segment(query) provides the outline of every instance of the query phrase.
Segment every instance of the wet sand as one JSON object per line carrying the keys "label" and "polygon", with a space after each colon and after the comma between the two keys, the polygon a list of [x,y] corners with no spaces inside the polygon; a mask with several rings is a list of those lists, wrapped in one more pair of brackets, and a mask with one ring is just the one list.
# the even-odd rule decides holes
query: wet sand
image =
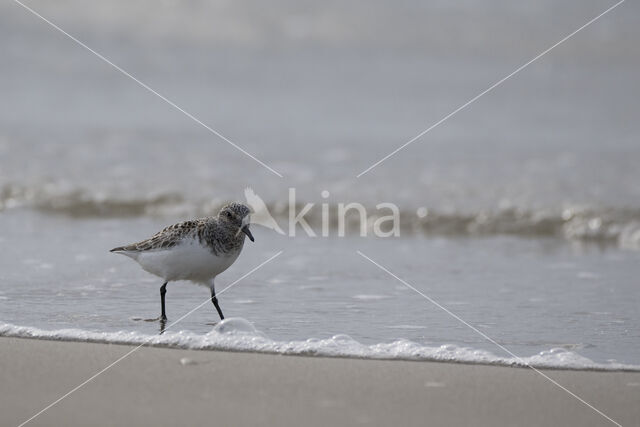
{"label": "wet sand", "polygon": [[[29,423],[34,426],[90,426],[133,425],[163,426],[186,425],[272,425],[277,426],[378,425],[443,425],[509,426],[554,425],[615,425],[530,369],[444,363],[305,357],[226,352],[182,350],[143,347]],[[8,338],[0,338],[0,425],[18,425],[85,380],[131,350],[131,346]],[[549,375],[624,426],[640,425],[640,373],[544,370]]]}

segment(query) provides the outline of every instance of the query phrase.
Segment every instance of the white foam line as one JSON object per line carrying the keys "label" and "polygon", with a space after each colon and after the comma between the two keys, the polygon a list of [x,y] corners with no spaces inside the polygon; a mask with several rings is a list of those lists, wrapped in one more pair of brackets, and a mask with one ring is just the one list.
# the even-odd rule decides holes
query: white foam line
{"label": "white foam line", "polygon": [[469,328],[513,357],[521,363],[534,371],[590,408],[617,426],[622,427],[620,424],[576,394],[531,365],[502,345],[496,341],[443,306],[436,301],[390,271],[360,251],[358,249],[358,254],[403,284],[410,289],[414,291],[445,312]]}
{"label": "white foam line", "polygon": [[591,20],[533,58],[477,95],[451,112],[435,123],[390,153],[367,168],[356,176],[358,178],[367,173],[374,168],[414,142],[459,112],[512,77],[546,54],[578,33],[626,1],[627,0],[621,0]]}
{"label": "white foam line", "polygon": [[[367,345],[352,339],[343,340],[341,334],[325,339],[314,339],[299,341],[275,341],[256,329],[248,334],[243,331],[239,331],[214,328],[211,332],[203,335],[185,331],[173,332],[169,331],[160,335],[132,334],[125,331],[102,332],[74,329],[43,330],[34,327],[13,325],[8,323],[0,323],[0,337],[11,337],[80,342],[121,344],[135,346],[148,339],[146,345],[153,346],[199,350],[225,350],[273,354],[292,354],[306,356],[341,357],[390,360],[413,360],[458,362],[502,366],[525,366],[511,357],[496,356],[488,351],[454,345],[426,346],[401,338],[391,342],[383,342]],[[640,365],[630,365],[612,362],[598,363],[572,352],[558,349],[552,349],[523,359],[538,369],[563,369],[587,371],[599,371],[640,372]]]}
{"label": "white foam line", "polygon": [[258,163],[282,179],[283,175],[226,137],[222,134],[203,122],[199,119],[179,106],[175,103],[163,95],[159,93],[122,68],[111,61],[49,20],[34,10],[18,0],[13,0],[14,2],[45,22],[55,29],[63,34],[73,41],[93,54],[103,61],[111,66],[124,75],[129,78],[148,91],[155,95],[180,112],[215,135]]}
{"label": "white foam line", "polygon": [[[108,370],[138,350],[153,338],[155,336],[151,336],[140,344],[125,354],[66,393],[20,424],[18,427],[22,427],[54,406]],[[233,282],[217,294],[219,295],[227,290],[254,272],[283,253],[282,249],[274,255],[251,270]],[[203,306],[211,301],[211,298],[207,298],[204,302],[199,305],[185,314],[165,328],[165,331],[172,327]]]}

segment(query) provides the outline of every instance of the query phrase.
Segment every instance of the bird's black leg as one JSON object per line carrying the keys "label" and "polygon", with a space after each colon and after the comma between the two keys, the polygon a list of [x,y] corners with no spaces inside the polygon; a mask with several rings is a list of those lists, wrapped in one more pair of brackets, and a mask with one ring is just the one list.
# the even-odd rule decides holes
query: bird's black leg
{"label": "bird's black leg", "polygon": [[165,302],[166,286],[168,282],[166,282],[160,287],[161,303],[161,315],[160,320],[162,321],[166,321],[167,317],[166,318],[165,306]]}
{"label": "bird's black leg", "polygon": [[219,305],[218,302],[217,298],[215,294],[215,289],[212,283],[211,288],[211,300],[217,311],[222,321],[223,319],[224,321],[224,317]]}

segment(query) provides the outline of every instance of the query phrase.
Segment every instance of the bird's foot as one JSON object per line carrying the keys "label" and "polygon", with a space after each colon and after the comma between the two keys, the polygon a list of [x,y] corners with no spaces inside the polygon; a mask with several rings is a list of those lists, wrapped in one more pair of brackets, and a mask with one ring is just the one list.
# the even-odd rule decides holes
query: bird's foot
{"label": "bird's foot", "polygon": [[166,316],[161,316],[160,321],[160,327],[159,334],[161,335],[164,333],[166,325]]}
{"label": "bird's foot", "polygon": [[155,322],[159,322],[160,324],[160,334],[164,333],[167,321],[167,320],[166,316],[158,316],[160,317],[152,318],[148,318],[134,317],[130,319],[136,321]]}

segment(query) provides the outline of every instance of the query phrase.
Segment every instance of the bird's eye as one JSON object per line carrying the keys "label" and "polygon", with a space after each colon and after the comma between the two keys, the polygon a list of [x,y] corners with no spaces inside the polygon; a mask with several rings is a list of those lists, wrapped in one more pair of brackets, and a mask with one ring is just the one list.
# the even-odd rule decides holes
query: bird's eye
{"label": "bird's eye", "polygon": [[226,214],[227,217],[230,218],[232,217],[232,214],[231,213],[227,211]]}

